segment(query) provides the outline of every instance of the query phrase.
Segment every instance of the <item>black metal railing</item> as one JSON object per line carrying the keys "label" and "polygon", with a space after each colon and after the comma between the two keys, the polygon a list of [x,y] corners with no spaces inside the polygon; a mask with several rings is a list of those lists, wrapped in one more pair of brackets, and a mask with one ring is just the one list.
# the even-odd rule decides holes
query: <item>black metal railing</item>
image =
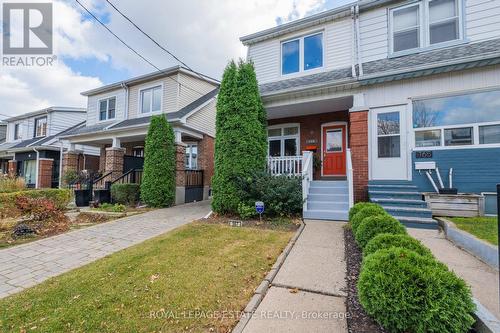
{"label": "black metal railing", "polygon": [[113,172],[111,171],[93,180],[92,184],[94,189],[106,189],[110,181],[111,182],[112,180],[112,176]]}
{"label": "black metal railing", "polygon": [[111,182],[111,186],[113,184],[139,184],[139,186],[142,182],[143,173],[143,169],[132,169],[130,170]]}

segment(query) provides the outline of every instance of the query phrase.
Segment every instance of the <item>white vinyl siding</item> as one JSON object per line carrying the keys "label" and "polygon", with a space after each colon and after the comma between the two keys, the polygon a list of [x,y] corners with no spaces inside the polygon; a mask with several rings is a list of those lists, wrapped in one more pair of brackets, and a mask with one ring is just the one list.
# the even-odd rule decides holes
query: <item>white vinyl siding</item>
{"label": "white vinyl siding", "polygon": [[179,73],[177,79],[181,85],[179,85],[178,108],[179,110],[193,102],[201,97],[201,93],[205,94],[210,92],[216,89],[216,85],[203,80],[200,78],[189,75],[183,73]]}
{"label": "white vinyl siding", "polygon": [[[323,67],[312,70],[313,72],[322,71],[328,71],[336,69],[350,67],[352,63],[351,58],[353,38],[352,33],[352,20],[349,18],[343,18],[327,24],[319,25],[306,31],[287,35],[257,43],[249,46],[248,53],[248,59],[253,61],[255,65],[257,77],[260,84],[268,82],[278,81],[287,77],[281,75],[281,48],[282,42],[317,33],[323,31]],[[290,77],[312,74],[310,71],[302,71],[299,73],[290,74]]]}
{"label": "white vinyl siding", "polygon": [[72,112],[56,111],[58,112],[53,112],[49,114],[49,118],[48,133],[47,135],[54,135],[58,133],[85,121],[87,117],[86,113],[82,112]]}
{"label": "white vinyl siding", "polygon": [[208,104],[192,115],[187,118],[186,124],[191,127],[195,129],[199,130],[215,138],[215,129],[216,107],[216,101],[215,99]]}
{"label": "white vinyl siding", "polygon": [[496,38],[500,38],[500,0],[465,0],[466,8],[466,37],[475,42]]}
{"label": "white vinyl siding", "polygon": [[366,12],[361,13],[359,20],[360,29],[360,45],[362,60],[363,62],[367,62],[387,58],[388,52],[388,21],[387,8],[382,7]]}
{"label": "white vinyl siding", "polygon": [[122,120],[124,119],[125,109],[125,91],[122,87],[108,92],[95,95],[88,97],[87,111],[87,120],[86,125],[91,126],[99,123],[99,101],[108,98],[112,97],[116,97],[115,114],[115,118],[108,121],[112,122]]}

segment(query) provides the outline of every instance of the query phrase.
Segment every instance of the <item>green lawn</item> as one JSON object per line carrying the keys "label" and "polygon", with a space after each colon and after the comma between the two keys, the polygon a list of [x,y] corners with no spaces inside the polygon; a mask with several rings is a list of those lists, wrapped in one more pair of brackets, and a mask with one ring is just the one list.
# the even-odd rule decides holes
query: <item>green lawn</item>
{"label": "green lawn", "polygon": [[[236,312],[243,309],[257,287],[291,237],[292,231],[283,231],[236,227],[213,224],[192,223],[186,226],[52,279],[23,292],[0,301],[0,332],[202,332],[225,332],[237,322]],[[217,313],[228,311],[222,320]]]}
{"label": "green lawn", "polygon": [[494,245],[498,245],[498,232],[497,217],[483,217],[461,218],[456,217],[451,219],[457,226],[458,228],[467,232]]}

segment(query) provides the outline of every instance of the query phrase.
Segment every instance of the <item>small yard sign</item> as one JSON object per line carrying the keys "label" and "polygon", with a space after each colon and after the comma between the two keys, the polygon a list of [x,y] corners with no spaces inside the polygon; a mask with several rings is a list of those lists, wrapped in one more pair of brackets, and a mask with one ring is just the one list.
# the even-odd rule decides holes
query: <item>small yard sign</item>
{"label": "small yard sign", "polygon": [[258,202],[255,202],[255,207],[257,214],[258,212],[261,221],[262,218],[262,213],[264,212],[265,208],[264,202],[260,201],[256,201]]}

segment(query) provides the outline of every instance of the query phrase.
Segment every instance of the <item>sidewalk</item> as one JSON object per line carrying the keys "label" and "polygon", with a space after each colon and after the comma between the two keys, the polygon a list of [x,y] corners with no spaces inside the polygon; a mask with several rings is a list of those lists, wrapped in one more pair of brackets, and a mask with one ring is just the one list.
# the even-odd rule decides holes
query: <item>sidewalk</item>
{"label": "sidewalk", "polygon": [[334,332],[338,333],[347,332],[347,326],[345,300],[347,295],[345,278],[346,270],[343,227],[344,223],[338,222],[306,221],[306,225],[295,245],[282,266],[263,300],[246,326],[243,332],[247,333],[284,332]]}
{"label": "sidewalk", "polygon": [[474,297],[487,309],[498,318],[500,318],[499,295],[499,272],[472,255],[457,247],[451,242],[446,239],[443,233],[436,230],[408,229],[409,234],[423,242],[433,253],[437,259],[444,263],[452,270],[466,281],[471,287]]}
{"label": "sidewalk", "polygon": [[118,251],[137,244],[195,220],[203,217],[210,212],[210,201],[204,201],[198,203],[182,205],[154,211],[109,222],[51,237],[30,243],[12,247],[0,251],[0,299],[42,282],[47,279],[84,265]]}

